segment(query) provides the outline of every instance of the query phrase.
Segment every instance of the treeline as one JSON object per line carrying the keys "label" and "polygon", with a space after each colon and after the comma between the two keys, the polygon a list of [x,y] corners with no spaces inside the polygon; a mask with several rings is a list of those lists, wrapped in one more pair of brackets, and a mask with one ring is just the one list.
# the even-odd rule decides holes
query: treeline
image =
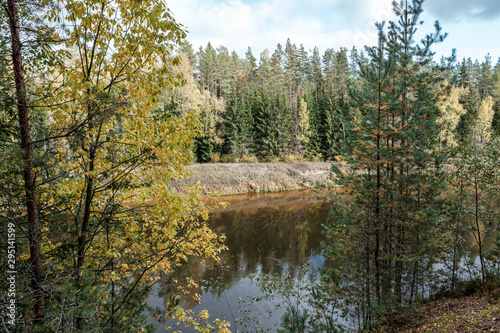
{"label": "treeline", "polygon": [[[187,60],[182,69],[186,78],[191,84],[191,88],[180,88],[181,92],[166,94],[166,107],[173,110],[186,103],[197,110],[204,126],[202,136],[197,139],[195,151],[198,162],[219,161],[235,161],[248,159],[266,161],[285,157],[290,154],[301,156],[311,160],[330,160],[339,155],[343,147],[349,142],[345,124],[353,104],[352,96],[366,84],[360,66],[368,64],[369,60],[365,51],[359,51],[355,48],[327,49],[322,55],[317,47],[308,52],[303,45],[298,46],[288,39],[283,47],[280,43],[272,53],[266,49],[257,58],[249,47],[243,59],[235,51],[231,52],[224,46],[214,47],[209,43],[195,53],[189,42],[179,50]],[[494,66],[489,55],[481,62],[469,58],[458,62],[454,55],[439,62],[427,64],[426,69],[445,79],[454,89],[453,94],[461,93],[457,101],[464,109],[463,114],[458,115],[457,126],[453,130],[462,141],[480,112],[481,102],[491,97],[490,107],[494,113],[493,127],[497,132],[500,127],[500,59]],[[194,86],[207,97],[202,101],[195,97]],[[450,92],[443,89],[443,93],[450,98],[454,98]],[[446,116],[446,109],[441,112]]]}

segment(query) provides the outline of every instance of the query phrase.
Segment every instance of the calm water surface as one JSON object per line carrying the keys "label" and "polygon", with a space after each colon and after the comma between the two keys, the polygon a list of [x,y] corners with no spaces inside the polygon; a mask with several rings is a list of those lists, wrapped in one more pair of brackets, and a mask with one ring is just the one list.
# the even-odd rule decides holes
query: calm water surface
{"label": "calm water surface", "polygon": [[[222,253],[220,262],[192,258],[179,269],[173,276],[181,286],[185,287],[188,293],[180,299],[180,304],[183,308],[192,310],[195,314],[206,308],[212,320],[217,318],[231,321],[231,331],[235,332],[235,320],[244,316],[238,309],[239,305],[248,308],[252,316],[259,320],[261,326],[275,331],[285,309],[275,310],[275,302],[269,301],[242,304],[240,300],[247,300],[249,296],[257,296],[261,295],[254,277],[263,273],[286,274],[295,274],[299,266],[308,263],[310,267],[306,278],[313,279],[318,276],[318,270],[324,263],[321,244],[323,227],[332,218],[329,214],[330,203],[319,200],[318,196],[326,197],[327,193],[316,193],[307,190],[280,193],[225,196],[222,200],[230,203],[228,207],[214,212],[210,215],[209,222],[213,230],[220,234],[225,234],[227,250]],[[156,286],[155,291],[148,297],[148,304],[164,309],[172,294],[171,278],[164,277]],[[191,328],[176,327],[176,321],[170,321],[159,325],[157,333],[170,332],[176,329],[185,332],[193,332]],[[469,238],[470,254],[469,259],[479,265],[479,260],[473,245],[473,240]],[[188,288],[184,279],[189,276],[200,286],[197,288]],[[485,252],[491,246],[492,234],[484,241]],[[239,332],[246,332],[249,330],[236,325]],[[272,310],[273,314],[270,319],[266,310]],[[436,269],[444,268],[444,264],[437,264]],[[195,295],[200,295],[200,302],[196,301]],[[172,330],[166,330],[164,326],[172,326]],[[462,266],[465,261],[461,260]]]}
{"label": "calm water surface", "polygon": [[[318,268],[324,264],[321,245],[323,224],[329,222],[329,203],[318,200],[318,196],[327,195],[306,190],[281,193],[242,195],[223,197],[230,204],[226,209],[217,211],[211,214],[209,220],[211,226],[217,233],[226,235],[226,245],[228,249],[222,254],[220,262],[204,261],[195,257],[182,266],[175,276],[181,284],[186,276],[191,276],[198,284],[200,288],[189,288],[189,294],[180,299],[180,303],[184,308],[193,310],[196,314],[203,309],[208,309],[211,318],[225,319],[231,322],[231,331],[235,328],[234,319],[243,316],[238,310],[239,300],[245,300],[249,296],[261,295],[253,276],[263,273],[294,274],[299,266],[308,262],[310,266],[308,275],[312,280],[318,273]],[[273,328],[285,310],[274,311],[270,319],[266,313],[267,309],[274,310],[274,304],[271,300],[246,305],[254,316],[258,316],[261,326]],[[170,298],[170,281],[166,278],[157,285],[156,291],[148,298],[148,304],[162,308]],[[175,321],[160,325],[157,332],[168,332],[164,326],[175,326]],[[199,304],[194,298],[195,293],[201,296]],[[179,327],[183,332],[191,331]]]}

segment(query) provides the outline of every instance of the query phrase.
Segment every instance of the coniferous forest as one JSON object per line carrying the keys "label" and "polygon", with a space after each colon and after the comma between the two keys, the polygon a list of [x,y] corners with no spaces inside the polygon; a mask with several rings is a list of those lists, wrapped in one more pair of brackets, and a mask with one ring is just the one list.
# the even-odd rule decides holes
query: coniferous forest
{"label": "coniferous forest", "polygon": [[[310,160],[335,160],[349,144],[348,121],[360,101],[355,97],[368,82],[363,72],[374,60],[369,50],[328,49],[322,55],[318,49],[306,50],[302,45],[298,46],[288,39],[284,45],[278,44],[274,51],[265,50],[257,56],[249,47],[244,58],[222,46],[215,48],[209,43],[195,52],[189,42],[180,48],[182,63],[180,69],[186,77],[188,85],[165,95],[165,108],[173,110],[198,108],[204,135],[197,139],[195,149],[197,162],[268,161],[287,158],[290,154]],[[434,114],[439,118],[431,138],[432,143],[442,148],[454,148],[465,141],[477,123],[484,120],[492,133],[500,131],[500,58],[494,63],[488,54],[483,60],[459,59],[453,54],[436,62],[429,53],[428,63],[421,69],[438,76],[441,82],[435,84],[435,88],[440,90],[441,100],[435,102]]]}
{"label": "coniferous forest", "polygon": [[[103,0],[0,0],[0,196],[1,278],[6,287],[0,298],[3,332],[156,332],[158,322],[169,318],[197,332],[241,332],[235,321],[213,319],[205,310],[196,314],[182,307],[181,296],[199,285],[191,274],[185,287],[177,279],[178,269],[203,260],[218,262],[226,251],[225,236],[209,226],[211,211],[225,205],[220,196],[203,197],[199,185],[173,190],[173,181],[188,176],[187,166],[194,163],[331,161],[337,190],[331,192],[330,218],[323,225],[322,253],[325,261],[315,281],[305,292],[306,308],[296,306],[299,285],[293,276],[263,274],[257,278],[267,297],[281,297],[289,301],[280,323],[280,332],[398,331],[398,324],[413,322],[423,302],[446,295],[461,296],[479,291],[494,299],[488,310],[498,318],[500,283],[500,59],[457,59],[454,51],[448,58],[436,59],[432,49],[447,37],[438,22],[421,41],[415,34],[422,26],[423,0],[394,1],[395,21],[377,23],[377,44],[360,49],[306,49],[290,40],[257,54],[249,47],[244,56],[210,43],[194,51],[181,24],[176,21],[164,0]],[[160,280],[167,291],[162,310],[148,305],[148,297]],[[306,222],[299,230],[307,235]]]}

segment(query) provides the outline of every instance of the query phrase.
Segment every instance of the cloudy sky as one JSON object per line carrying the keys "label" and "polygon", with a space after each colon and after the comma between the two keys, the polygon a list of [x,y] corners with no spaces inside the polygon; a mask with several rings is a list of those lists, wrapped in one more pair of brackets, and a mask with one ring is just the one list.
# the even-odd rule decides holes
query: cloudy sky
{"label": "cloudy sky", "polygon": [[[307,51],[317,45],[322,53],[327,48],[351,47],[355,46],[359,49],[364,45],[374,44],[376,40],[375,22],[383,20],[393,19],[391,0],[166,0],[177,21],[183,24],[188,31],[188,41],[192,43],[196,50],[210,42],[215,46],[224,45],[231,51],[236,50],[242,57],[250,45],[256,58],[266,47],[272,52],[278,43],[285,44],[288,37],[297,45],[303,44]],[[500,54],[500,0],[426,0],[424,4],[424,12],[421,18],[426,22],[420,30],[421,35],[432,32],[434,21],[439,20],[443,30],[448,33],[447,41],[433,48],[438,58],[450,55],[453,48],[457,49],[458,58],[469,57],[483,61],[486,54],[490,54],[494,65],[498,61]]]}

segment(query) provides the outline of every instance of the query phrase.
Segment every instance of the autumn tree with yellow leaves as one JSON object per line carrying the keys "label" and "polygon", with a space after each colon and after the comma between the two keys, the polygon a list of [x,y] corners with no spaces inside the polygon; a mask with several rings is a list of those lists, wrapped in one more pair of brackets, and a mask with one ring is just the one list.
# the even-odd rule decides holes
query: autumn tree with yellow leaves
{"label": "autumn tree with yellow leaves", "polygon": [[[69,0],[20,3],[10,0],[2,3],[4,17],[8,17],[11,33],[11,56],[5,56],[9,65],[4,71],[17,83],[9,96],[18,103],[20,134],[13,132],[2,137],[2,150],[14,160],[2,167],[2,177],[9,182],[2,185],[2,219],[15,223],[17,232],[18,288],[16,299],[18,309],[15,329],[20,331],[125,332],[153,331],[155,326],[146,323],[145,298],[161,274],[168,274],[191,256],[219,257],[222,239],[209,229],[205,222],[209,208],[202,203],[196,188],[186,189],[182,194],[169,191],[170,180],[187,175],[185,166],[192,161],[193,138],[200,133],[199,119],[192,110],[174,115],[163,107],[160,99],[164,91],[181,83],[182,75],[173,70],[180,60],[172,52],[185,36],[182,26],[175,21],[164,1],[135,1]],[[39,30],[23,31],[13,13],[30,14],[32,26]],[[174,303],[166,312],[180,320],[197,322]],[[8,188],[18,188],[24,183],[26,200],[10,201]],[[23,49],[19,36],[27,36],[34,31],[43,31],[45,35],[35,34],[30,48]],[[16,65],[15,59],[25,59],[26,67]],[[26,78],[23,87],[16,82],[21,74]],[[197,326],[201,332],[211,327],[207,324]],[[24,180],[20,169],[14,163],[24,165]],[[218,322],[220,330],[226,330],[226,323]],[[30,207],[34,207],[34,217],[29,215]],[[37,120],[22,123],[23,118]]]}

